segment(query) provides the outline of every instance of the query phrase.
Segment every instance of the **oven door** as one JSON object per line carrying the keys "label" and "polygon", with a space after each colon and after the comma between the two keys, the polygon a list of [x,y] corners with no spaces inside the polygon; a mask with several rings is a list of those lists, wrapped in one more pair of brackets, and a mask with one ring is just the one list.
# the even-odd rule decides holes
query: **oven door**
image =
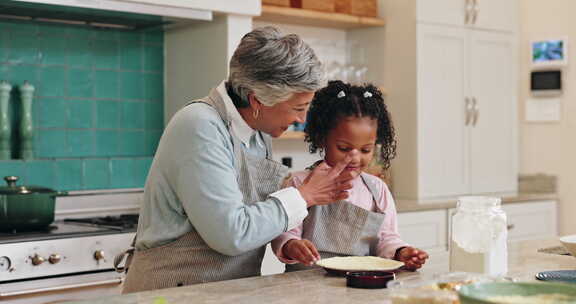
{"label": "oven door", "polygon": [[53,303],[68,301],[75,301],[111,295],[119,295],[121,292],[121,287],[123,280],[123,275],[114,271],[106,271],[102,272],[85,274],[75,274],[50,278],[43,278],[14,282],[0,283],[0,302],[7,301],[11,304],[17,304],[24,303],[28,304]]}

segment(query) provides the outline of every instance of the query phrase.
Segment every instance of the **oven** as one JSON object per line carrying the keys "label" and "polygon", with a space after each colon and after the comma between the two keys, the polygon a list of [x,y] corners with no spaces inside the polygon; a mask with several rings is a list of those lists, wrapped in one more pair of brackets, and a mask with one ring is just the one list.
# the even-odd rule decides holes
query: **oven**
{"label": "oven", "polygon": [[[55,303],[67,301],[82,300],[109,295],[120,294],[124,275],[114,270],[114,257],[127,249],[133,240],[136,230],[138,217],[137,206],[112,207],[113,203],[101,201],[102,198],[117,198],[118,192],[111,196],[101,195],[89,197],[66,198],[70,201],[62,203],[55,222],[45,229],[33,231],[0,232],[0,302],[19,304]],[[100,200],[100,204],[96,204],[93,200]],[[68,205],[73,208],[64,208]],[[85,208],[82,203],[87,203]],[[121,213],[127,211],[132,213]]]}

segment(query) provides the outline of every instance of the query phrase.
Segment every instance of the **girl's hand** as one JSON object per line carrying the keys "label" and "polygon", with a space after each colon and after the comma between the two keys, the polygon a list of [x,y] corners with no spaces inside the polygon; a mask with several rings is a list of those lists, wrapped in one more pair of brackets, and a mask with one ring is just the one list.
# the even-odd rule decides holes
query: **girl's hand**
{"label": "girl's hand", "polygon": [[425,251],[412,247],[405,247],[396,253],[395,259],[405,263],[405,268],[409,270],[416,270],[422,267],[423,264],[425,263],[429,256]]}
{"label": "girl's hand", "polygon": [[314,244],[308,240],[302,240],[292,239],[285,243],[283,247],[283,253],[287,258],[298,261],[300,263],[307,265],[312,265],[321,258]]}
{"label": "girl's hand", "polygon": [[307,203],[307,207],[311,207],[315,205],[324,205],[339,201],[347,198],[349,194],[346,190],[352,189],[352,180],[359,175],[357,173],[344,170],[351,160],[349,156],[344,160],[331,168],[324,162],[318,165],[307,177],[298,189],[304,199]]}

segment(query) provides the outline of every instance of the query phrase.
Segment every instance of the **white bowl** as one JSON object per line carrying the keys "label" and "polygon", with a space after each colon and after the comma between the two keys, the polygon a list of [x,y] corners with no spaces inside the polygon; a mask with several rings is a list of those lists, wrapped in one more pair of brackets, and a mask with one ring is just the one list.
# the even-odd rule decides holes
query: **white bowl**
{"label": "white bowl", "polygon": [[560,241],[563,245],[572,255],[572,256],[576,257],[576,235],[569,235],[565,236],[559,238]]}

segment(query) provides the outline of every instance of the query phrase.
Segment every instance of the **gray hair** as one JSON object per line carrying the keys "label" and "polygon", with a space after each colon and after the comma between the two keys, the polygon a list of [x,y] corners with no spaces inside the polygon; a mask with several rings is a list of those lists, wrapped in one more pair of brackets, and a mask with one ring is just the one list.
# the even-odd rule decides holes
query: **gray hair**
{"label": "gray hair", "polygon": [[248,94],[253,93],[258,100],[268,107],[288,99],[295,93],[315,91],[324,85],[324,71],[322,65],[311,48],[298,36],[294,34],[284,35],[275,27],[269,26],[255,29],[244,36],[231,59],[228,82],[234,92],[243,100],[239,107],[249,107]]}

